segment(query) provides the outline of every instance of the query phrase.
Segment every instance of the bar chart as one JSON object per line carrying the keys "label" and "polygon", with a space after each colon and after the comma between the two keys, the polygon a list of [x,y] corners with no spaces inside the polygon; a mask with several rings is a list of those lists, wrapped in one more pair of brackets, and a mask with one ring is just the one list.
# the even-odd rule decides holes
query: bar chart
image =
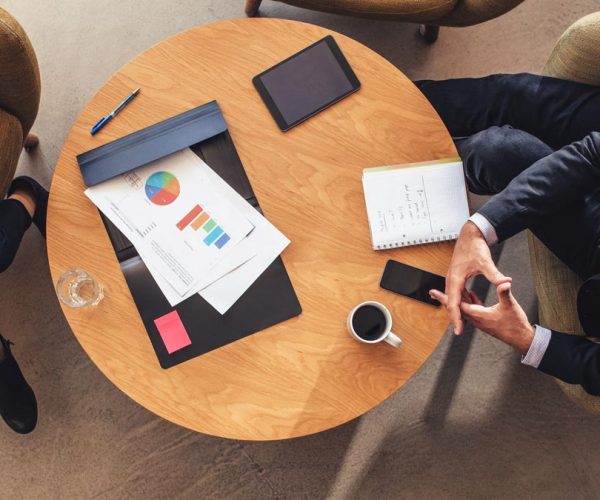
{"label": "bar chart", "polygon": [[176,224],[177,228],[182,231],[188,227],[195,231],[202,231],[207,234],[203,239],[203,243],[207,246],[213,245],[220,250],[229,242],[231,238],[203,208],[197,204]]}

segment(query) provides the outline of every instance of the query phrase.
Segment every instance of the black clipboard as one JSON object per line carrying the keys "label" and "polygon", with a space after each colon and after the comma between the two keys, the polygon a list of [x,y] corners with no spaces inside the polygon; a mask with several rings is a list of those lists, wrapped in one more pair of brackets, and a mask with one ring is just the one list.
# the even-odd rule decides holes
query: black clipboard
{"label": "black clipboard", "polygon": [[[286,320],[301,313],[301,307],[282,260],[279,256],[229,310],[222,316],[201,297],[196,294],[174,307],[170,306],[132,244],[105,216],[101,214],[122,271],[162,368],[171,367]],[[91,186],[144,165],[188,146],[258,211],[262,212],[229,133],[220,109],[215,100],[204,105],[77,156],[86,185]],[[169,354],[154,320],[173,312],[177,312],[191,343]]]}

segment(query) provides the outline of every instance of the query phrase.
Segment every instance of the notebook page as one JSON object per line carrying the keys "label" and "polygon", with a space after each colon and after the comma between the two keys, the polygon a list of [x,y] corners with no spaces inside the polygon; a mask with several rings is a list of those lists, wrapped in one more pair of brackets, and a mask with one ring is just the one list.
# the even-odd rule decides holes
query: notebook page
{"label": "notebook page", "polygon": [[440,241],[457,238],[460,229],[469,216],[467,197],[461,161],[454,161],[449,163],[409,168],[386,168],[365,169],[363,176],[363,185],[373,245],[374,249],[381,249]]}

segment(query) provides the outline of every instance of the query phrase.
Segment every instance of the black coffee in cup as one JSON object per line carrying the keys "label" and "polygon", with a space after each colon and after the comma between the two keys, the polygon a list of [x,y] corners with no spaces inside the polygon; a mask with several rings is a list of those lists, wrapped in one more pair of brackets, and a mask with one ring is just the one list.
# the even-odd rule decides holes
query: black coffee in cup
{"label": "black coffee in cup", "polygon": [[356,334],[364,340],[369,341],[373,341],[379,339],[386,329],[386,316],[379,308],[372,305],[363,305],[356,310],[352,318],[352,326]]}

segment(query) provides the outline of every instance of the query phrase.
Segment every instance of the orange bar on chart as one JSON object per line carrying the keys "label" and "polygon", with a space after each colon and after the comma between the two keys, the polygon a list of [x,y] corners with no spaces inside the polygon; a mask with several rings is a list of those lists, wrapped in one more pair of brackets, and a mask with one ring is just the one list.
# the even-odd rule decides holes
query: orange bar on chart
{"label": "orange bar on chart", "polygon": [[196,231],[201,228],[201,227],[207,219],[208,220],[209,216],[207,212],[203,212],[200,216],[195,219],[191,224],[192,229]]}

